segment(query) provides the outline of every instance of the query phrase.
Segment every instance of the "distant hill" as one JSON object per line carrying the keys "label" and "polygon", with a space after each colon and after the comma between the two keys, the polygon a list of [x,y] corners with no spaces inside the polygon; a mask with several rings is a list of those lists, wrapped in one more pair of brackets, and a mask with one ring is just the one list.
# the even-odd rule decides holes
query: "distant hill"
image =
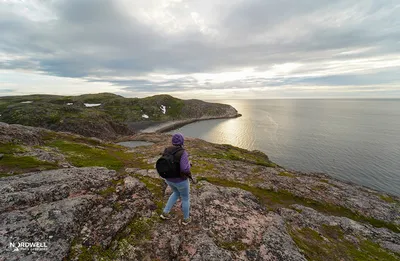
{"label": "distant hill", "polygon": [[110,93],[101,93],[99,94],[88,94],[76,96],[36,95],[0,97],[0,121],[11,124],[18,124],[45,128],[57,131],[67,131],[91,137],[96,137],[104,139],[114,139],[121,135],[130,135],[146,127],[159,123],[171,121],[205,118],[226,118],[239,116],[237,112],[232,106],[205,102],[198,100],[183,100],[167,95],[159,95],[143,98],[126,98]]}

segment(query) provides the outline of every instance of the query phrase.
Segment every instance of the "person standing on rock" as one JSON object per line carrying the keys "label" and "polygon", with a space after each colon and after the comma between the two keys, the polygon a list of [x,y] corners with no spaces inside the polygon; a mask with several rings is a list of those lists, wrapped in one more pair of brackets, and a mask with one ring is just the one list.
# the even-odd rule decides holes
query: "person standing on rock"
{"label": "person standing on rock", "polygon": [[179,198],[181,198],[182,204],[182,209],[184,217],[182,224],[185,225],[189,224],[191,220],[190,217],[190,187],[189,178],[194,181],[191,175],[190,166],[188,155],[187,151],[183,148],[184,140],[184,136],[180,133],[175,133],[172,138],[172,146],[168,147],[164,150],[164,154],[174,154],[174,161],[178,163],[179,161],[179,170],[177,165],[177,171],[179,171],[179,177],[173,178],[165,178],[166,183],[170,186],[173,192],[170,197],[160,217],[160,218],[166,220],[171,218],[169,213],[173,206]]}

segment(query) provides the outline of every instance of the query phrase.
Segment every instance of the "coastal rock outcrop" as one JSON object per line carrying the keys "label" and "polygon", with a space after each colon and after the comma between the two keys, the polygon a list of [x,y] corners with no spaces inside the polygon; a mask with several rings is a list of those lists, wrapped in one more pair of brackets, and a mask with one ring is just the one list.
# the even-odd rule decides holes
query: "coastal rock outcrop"
{"label": "coastal rock outcrop", "polygon": [[[81,234],[85,244],[91,245],[100,244],[107,246],[120,229],[124,227],[134,216],[143,215],[150,211],[151,201],[145,198],[149,193],[142,184],[135,183],[128,177],[123,191],[113,191],[113,181],[116,185],[116,172],[102,168],[71,168],[18,175],[0,179],[0,225],[1,229],[0,238],[0,260],[63,260],[68,254],[73,239]],[[17,247],[22,242],[37,242],[47,247],[38,251],[25,250]],[[131,198],[134,193],[142,194],[142,198]],[[123,210],[115,208],[115,204],[124,204]]]}
{"label": "coastal rock outcrop", "polygon": [[353,184],[342,182],[321,174],[291,171],[275,164],[262,152],[246,150],[228,145],[212,144],[199,139],[187,138],[185,142],[192,164],[192,172],[199,182],[191,185],[191,212],[192,222],[187,226],[181,226],[182,214],[179,200],[172,211],[172,218],[165,222],[158,217],[171,192],[166,184],[155,171],[154,163],[163,149],[170,141],[171,135],[143,133],[126,138],[130,140],[149,141],[151,145],[131,149],[83,136],[15,125],[0,124],[0,151],[4,156],[0,161],[0,261],[27,260],[210,260],[379,260],[391,261],[400,259],[400,202],[398,197]]}

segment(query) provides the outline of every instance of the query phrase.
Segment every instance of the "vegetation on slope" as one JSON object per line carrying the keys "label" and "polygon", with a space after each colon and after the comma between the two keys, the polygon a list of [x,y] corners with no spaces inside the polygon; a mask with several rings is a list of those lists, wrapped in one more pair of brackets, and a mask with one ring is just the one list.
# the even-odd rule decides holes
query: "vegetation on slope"
{"label": "vegetation on slope", "polygon": [[[145,122],[160,122],[196,118],[204,116],[235,116],[235,111],[231,106],[227,105],[208,103],[196,100],[181,100],[168,95],[158,95],[141,99],[137,98],[125,98],[121,96],[109,93],[103,93],[99,94],[91,94],[75,96],[35,95],[0,97],[0,121],[12,124],[18,124],[46,128],[57,131],[68,131],[91,137],[96,137],[106,139],[112,139],[119,135],[128,135],[133,134],[134,130],[139,126],[132,127],[132,123]],[[99,106],[87,107],[86,104]]]}

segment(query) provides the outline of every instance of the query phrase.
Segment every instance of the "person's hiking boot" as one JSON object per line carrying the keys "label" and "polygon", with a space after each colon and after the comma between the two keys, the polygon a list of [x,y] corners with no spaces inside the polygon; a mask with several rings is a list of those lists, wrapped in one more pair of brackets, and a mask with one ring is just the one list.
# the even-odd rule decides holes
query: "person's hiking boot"
{"label": "person's hiking boot", "polygon": [[172,216],[168,213],[162,213],[160,216],[161,219],[165,220],[169,220],[171,217]]}
{"label": "person's hiking boot", "polygon": [[182,224],[182,225],[186,226],[187,225],[191,222],[191,218],[186,218],[188,219],[183,219]]}

